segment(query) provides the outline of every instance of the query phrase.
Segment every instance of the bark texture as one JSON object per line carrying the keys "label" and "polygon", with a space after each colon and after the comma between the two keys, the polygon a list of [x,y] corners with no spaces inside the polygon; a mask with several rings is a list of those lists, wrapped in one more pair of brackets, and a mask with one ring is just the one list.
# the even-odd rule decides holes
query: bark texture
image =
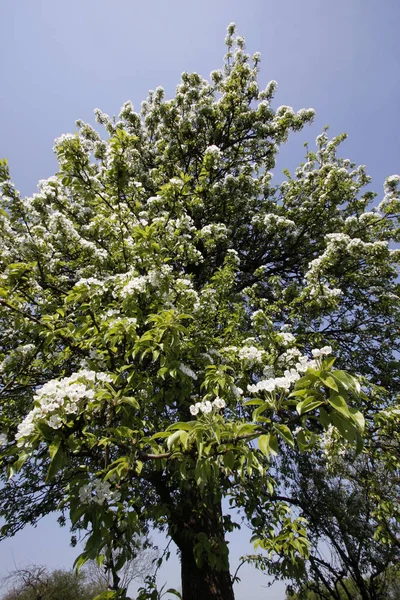
{"label": "bark texture", "polygon": [[234,600],[233,587],[229,570],[222,570],[212,569],[207,563],[203,568],[198,568],[195,561],[192,547],[188,546],[181,550],[181,566],[182,588],[182,596],[183,600]]}

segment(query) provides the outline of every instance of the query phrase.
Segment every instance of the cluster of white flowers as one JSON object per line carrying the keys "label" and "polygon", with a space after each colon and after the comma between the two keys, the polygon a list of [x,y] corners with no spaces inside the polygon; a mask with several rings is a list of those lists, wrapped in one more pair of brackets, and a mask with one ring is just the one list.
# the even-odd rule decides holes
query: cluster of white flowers
{"label": "cluster of white flowers", "polygon": [[396,209],[397,202],[399,198],[400,192],[400,175],[392,175],[386,179],[384,186],[384,191],[385,195],[383,199],[380,203],[377,208],[378,211],[382,211],[384,213],[391,212]]}
{"label": "cluster of white flowers", "polygon": [[232,385],[231,388],[231,390],[234,396],[238,398],[242,396],[243,394],[243,389],[235,385]]}
{"label": "cluster of white flowers", "polygon": [[339,288],[331,288],[326,284],[318,283],[317,285],[311,284],[308,288],[309,293],[312,298],[319,300],[324,300],[335,299],[339,297],[343,294],[342,290]]}
{"label": "cluster of white flowers", "polygon": [[323,348],[319,349],[312,349],[311,353],[314,358],[319,358],[325,355],[328,355],[332,353],[332,347],[330,346],[324,346]]}
{"label": "cluster of white flowers", "polygon": [[130,296],[136,293],[141,293],[145,292],[148,281],[148,276],[137,276],[131,278],[124,287],[123,291],[123,295],[126,297]]}
{"label": "cluster of white flowers", "polygon": [[255,311],[251,314],[251,321],[253,322],[257,322],[258,320],[259,319],[264,317],[264,311],[260,309]]}
{"label": "cluster of white flowers", "polygon": [[284,375],[281,377],[269,378],[261,380],[255,384],[251,385],[248,385],[248,391],[251,393],[256,394],[262,391],[273,392],[277,390],[281,390],[288,391],[293,383],[298,380],[301,376],[297,370],[293,368],[289,370],[285,370]]}
{"label": "cluster of white flowers", "polygon": [[185,310],[190,310],[191,312],[195,312],[199,310],[201,305],[199,295],[197,291],[193,288],[193,284],[191,280],[187,278],[179,278],[175,281],[174,290],[177,296],[173,299]]}
{"label": "cluster of white flowers", "polygon": [[240,265],[240,258],[238,252],[234,249],[229,249],[228,248],[227,253],[225,260],[229,259],[230,262],[238,266]]}
{"label": "cluster of white flowers", "polygon": [[102,505],[106,501],[113,501],[118,502],[121,497],[120,493],[117,491],[111,491],[111,484],[107,481],[105,482],[99,479],[94,480],[94,481],[84,485],[79,489],[79,498],[82,503],[85,504],[92,502]]}
{"label": "cluster of white flowers", "polygon": [[282,116],[286,114],[289,114],[294,115],[294,111],[292,107],[285,105],[281,105],[276,111],[276,115],[278,116]]}
{"label": "cluster of white flowers", "polygon": [[256,215],[252,219],[252,225],[258,224],[263,226],[265,232],[274,234],[279,232],[279,234],[282,234],[284,230],[287,233],[294,233],[296,230],[296,225],[294,221],[273,213],[269,213],[263,216]]}
{"label": "cluster of white flowers", "polygon": [[12,364],[16,361],[20,362],[22,360],[28,355],[34,351],[36,347],[32,344],[26,344],[18,347],[4,358],[4,359],[0,364],[0,373],[5,370],[8,366]]}
{"label": "cluster of white flowers", "polygon": [[225,408],[226,402],[222,398],[216,397],[212,403],[208,400],[200,402],[194,403],[196,404],[191,405],[189,409],[191,414],[194,416],[201,412],[205,414],[211,413],[213,409],[218,410]]}
{"label": "cluster of white flowers", "polygon": [[213,158],[218,159],[221,157],[222,153],[220,149],[220,148],[215,145],[210,145],[212,146],[207,147],[204,154],[212,156]]}
{"label": "cluster of white flowers", "polygon": [[82,401],[91,401],[94,397],[94,384],[102,382],[112,382],[112,378],[108,374],[99,372],[99,373],[86,369],[82,369],[71,376],[58,380],[52,380],[45,384],[34,397],[34,401],[36,405],[19,425],[17,433],[15,437],[19,445],[24,445],[24,438],[29,437],[33,433],[36,423],[41,420],[45,420],[50,427],[57,429],[63,425],[62,415],[77,415],[82,405]]}
{"label": "cluster of white flowers", "polygon": [[340,463],[341,459],[345,456],[346,452],[346,447],[345,443],[343,439],[339,434],[337,430],[332,425],[328,425],[330,426],[324,431],[322,436],[320,439],[320,446],[325,454],[326,459],[328,463],[328,467],[333,467],[336,463]]}
{"label": "cluster of white flowers", "polygon": [[[308,285],[314,284],[316,291],[320,286],[326,288],[332,294],[335,290],[329,290],[326,285],[321,286],[321,277],[324,273],[324,270],[336,262],[344,252],[351,254],[364,254],[374,255],[380,252],[387,247],[387,241],[365,242],[358,238],[353,238],[344,233],[332,233],[326,235],[327,246],[323,254],[309,263],[307,273],[304,275]],[[336,296],[342,293],[339,289]]]}
{"label": "cluster of white flowers", "polygon": [[386,194],[388,194],[396,190],[397,186],[400,186],[400,176],[398,175],[393,175],[388,177],[385,181],[384,186],[384,190]]}
{"label": "cluster of white flowers", "polygon": [[197,376],[195,372],[189,367],[181,363],[179,367],[182,373],[195,380],[197,380]]}
{"label": "cluster of white flowers", "polygon": [[295,341],[295,337],[292,333],[288,332],[281,332],[278,334],[280,339],[283,343],[283,344],[288,345],[294,342]]}
{"label": "cluster of white flowers", "polygon": [[8,437],[6,434],[2,433],[0,435],[0,446],[4,446],[7,443]]}
{"label": "cluster of white flowers", "polygon": [[169,183],[180,188],[183,186],[183,180],[176,177],[174,177],[169,180]]}
{"label": "cluster of white flowers", "polygon": [[294,366],[285,370],[283,376],[279,377],[274,377],[274,369],[270,366],[265,367],[263,371],[265,378],[259,381],[255,384],[248,385],[248,391],[254,395],[262,391],[271,392],[278,390],[284,390],[286,393],[296,381],[310,368],[314,368],[318,367],[317,359],[332,352],[332,348],[328,345],[320,349],[312,349],[313,359],[309,359],[307,356],[303,356],[296,348],[288,350],[283,356],[285,359],[278,362],[285,364],[291,363],[295,360],[297,361]]}
{"label": "cluster of white flowers", "polygon": [[254,346],[245,346],[240,348],[238,352],[239,359],[242,360],[252,366],[254,363],[261,363],[263,358],[263,351]]}
{"label": "cluster of white flowers", "polygon": [[122,276],[118,276],[117,280],[121,285],[119,291],[121,298],[127,298],[138,293],[143,293],[147,291],[147,286],[159,287],[165,279],[167,277],[171,274],[172,268],[170,265],[163,265],[158,269],[153,269],[149,270],[147,275],[137,275],[134,269],[130,270]]}
{"label": "cluster of white flowers", "polygon": [[134,317],[118,317],[113,319],[112,319],[108,322],[109,327],[114,327],[119,325],[128,328],[132,326],[137,326],[137,319]]}
{"label": "cluster of white flowers", "polygon": [[60,146],[68,142],[76,139],[76,136],[72,134],[63,134],[57,138],[56,139],[55,137],[53,150],[56,152],[59,146]]}
{"label": "cluster of white flowers", "polygon": [[294,368],[300,373],[304,373],[306,372],[308,368],[315,368],[318,366],[316,360],[312,359],[310,359],[306,356],[301,355],[298,357],[298,361],[294,366]]}
{"label": "cluster of white flowers", "polygon": [[210,75],[210,79],[215,83],[218,83],[222,81],[223,79],[223,74],[221,70],[219,69],[217,70],[215,70],[211,71]]}
{"label": "cluster of white flowers", "polygon": [[222,223],[213,223],[205,226],[198,232],[198,236],[202,239],[207,247],[213,247],[218,240],[222,240],[227,239],[228,231],[226,225]]}
{"label": "cluster of white flowers", "polygon": [[55,211],[49,215],[49,226],[50,232],[58,238],[63,235],[68,239],[70,244],[75,244],[88,251],[91,255],[100,259],[104,259],[108,258],[108,252],[92,241],[88,240],[81,236],[76,227],[71,220],[67,218],[64,214],[59,211]]}
{"label": "cluster of white flowers", "polygon": [[86,278],[81,278],[76,282],[75,287],[84,286],[90,290],[91,295],[101,295],[105,290],[105,281],[100,280],[94,277],[90,277]]}
{"label": "cluster of white flowers", "polygon": [[275,373],[273,366],[269,365],[266,365],[263,370],[263,374],[265,377],[266,378],[270,378],[274,377]]}

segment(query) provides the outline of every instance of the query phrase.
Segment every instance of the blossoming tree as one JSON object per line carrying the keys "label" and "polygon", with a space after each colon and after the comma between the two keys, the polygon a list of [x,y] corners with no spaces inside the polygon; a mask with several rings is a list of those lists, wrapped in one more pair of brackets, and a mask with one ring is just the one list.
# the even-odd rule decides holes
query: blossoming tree
{"label": "blossoming tree", "polygon": [[[329,141],[325,132],[317,138],[317,152],[310,152],[294,176],[274,185],[271,173],[280,144],[313,119],[313,111],[270,107],[277,83],[258,89],[259,54],[249,57],[231,25],[226,39],[227,49],[223,70],[212,72],[210,83],[196,74],[183,74],[174,99],[166,101],[161,87],[150,93],[139,115],[128,101],[116,120],[96,110],[96,119],[109,133],[106,141],[89,125],[78,121],[79,133],[61,136],[54,146],[60,164],[57,175],[39,183],[39,193],[22,199],[10,181],[7,165],[2,161],[0,318],[2,327],[0,379],[2,463],[12,481],[3,487],[1,513],[8,518],[1,534],[9,535],[58,507],[68,511],[73,525],[87,532],[86,547],[77,564],[96,557],[114,572],[113,586],[103,598],[123,597],[117,572],[134,551],[130,540],[150,526],[164,530],[179,548],[182,566],[182,595],[185,600],[212,598],[230,600],[234,597],[225,535],[236,527],[224,498],[245,514],[254,532],[253,540],[270,559],[276,554],[285,575],[301,570],[308,553],[307,525],[290,507],[282,492],[273,457],[291,447],[300,453],[318,447],[333,430],[355,454],[362,451],[363,413],[372,410],[369,392],[376,383],[394,390],[395,332],[399,322],[396,288],[396,262],[400,256],[389,244],[398,235],[395,225],[399,178],[388,178],[385,197],[377,210],[365,211],[374,194],[363,189],[369,181],[364,168],[338,157],[337,148],[344,136]],[[268,522],[255,515],[255,507],[268,515]],[[368,378],[360,381],[342,368]]]}

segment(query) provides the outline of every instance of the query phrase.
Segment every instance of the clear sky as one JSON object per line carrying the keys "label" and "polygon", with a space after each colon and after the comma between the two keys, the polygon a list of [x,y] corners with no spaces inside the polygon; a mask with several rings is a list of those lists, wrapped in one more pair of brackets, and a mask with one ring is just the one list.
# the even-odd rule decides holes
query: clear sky
{"label": "clear sky", "polygon": [[[312,142],[324,125],[329,124],[332,136],[345,131],[350,135],[342,152],[359,164],[366,164],[373,179],[373,188],[381,195],[384,177],[400,171],[400,45],[399,41],[400,3],[396,0],[205,0],[199,3],[188,0],[149,0],[142,2],[130,0],[1,0],[0,6],[0,156],[9,159],[14,182],[26,196],[35,192],[37,181],[55,173],[56,165],[52,152],[54,138],[75,128],[75,120],[79,118],[94,123],[93,108],[116,115],[124,101],[131,99],[138,109],[148,90],[162,85],[170,98],[183,71],[195,71],[207,77],[210,71],[221,66],[226,26],[232,21],[236,22],[239,33],[245,36],[249,52],[262,52],[261,85],[274,78],[279,84],[275,105],[288,104],[296,109],[313,107],[317,114],[315,124],[294,137],[282,151],[279,166],[293,168],[301,161],[304,141]],[[68,531],[60,531],[51,517],[38,526],[0,544],[0,576],[17,564],[32,562],[56,566],[70,566],[76,554],[68,545]],[[242,570],[242,583],[237,589],[237,600],[282,600],[284,595],[282,584],[265,590],[266,580],[249,570]],[[232,539],[231,549],[234,560],[246,551],[247,531]],[[178,585],[178,570],[176,561],[161,574],[169,585]]]}

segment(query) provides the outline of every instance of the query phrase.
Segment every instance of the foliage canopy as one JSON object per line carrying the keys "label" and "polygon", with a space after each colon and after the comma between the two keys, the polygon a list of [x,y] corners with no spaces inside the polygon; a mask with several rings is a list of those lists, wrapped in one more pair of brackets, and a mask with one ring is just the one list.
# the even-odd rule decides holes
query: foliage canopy
{"label": "foliage canopy", "polygon": [[223,498],[244,511],[254,533],[253,540],[285,577],[302,573],[308,553],[307,524],[284,495],[276,456],[288,451],[325,453],[332,436],[345,446],[349,462],[361,451],[365,420],[378,429],[398,420],[399,410],[393,400],[399,377],[397,252],[391,244],[398,239],[399,176],[392,176],[385,183],[385,196],[377,209],[366,210],[374,198],[366,171],[337,154],[344,135],[329,140],[324,131],[297,171],[274,185],[271,174],[281,144],[313,118],[313,111],[271,106],[277,83],[258,89],[259,54],[250,58],[231,24],[226,40],[227,48],[223,69],[212,72],[209,83],[197,74],[184,73],[174,99],[166,100],[161,87],[150,93],[139,115],[128,101],[115,120],[96,109],[96,119],[109,133],[106,141],[89,125],[78,121],[79,132],[55,140],[60,172],[40,184],[33,198],[21,198],[11,182],[5,160],[1,165],[2,195],[0,217],[0,319],[2,328],[0,382],[3,465],[14,478],[1,490],[3,515],[8,517],[1,534],[8,535],[60,506],[68,510],[73,525],[88,532],[85,551],[77,563],[99,556],[115,573],[113,589],[118,594],[118,569],[136,552],[131,539],[151,525],[165,530],[181,550],[183,598],[233,598],[225,534],[236,526],[221,503]]}

